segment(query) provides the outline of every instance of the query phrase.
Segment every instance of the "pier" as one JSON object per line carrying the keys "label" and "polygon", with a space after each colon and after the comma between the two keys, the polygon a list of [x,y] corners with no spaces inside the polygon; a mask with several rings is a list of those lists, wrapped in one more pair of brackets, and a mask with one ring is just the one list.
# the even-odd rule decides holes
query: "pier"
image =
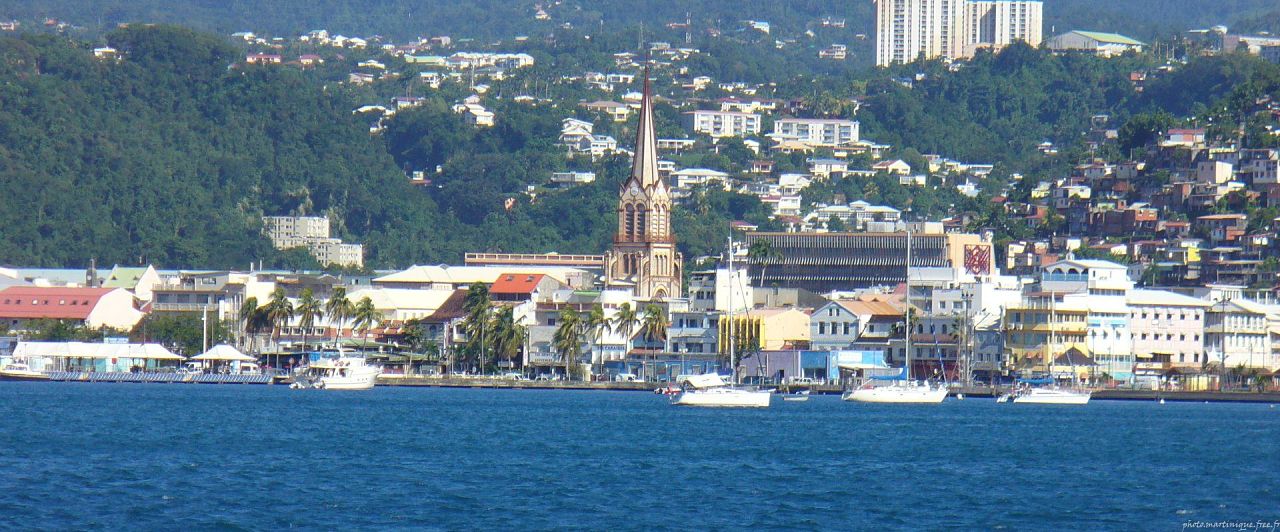
{"label": "pier", "polygon": [[174,383],[197,384],[273,384],[276,379],[270,375],[191,374],[177,373],[142,373],[120,372],[86,372],[52,371],[47,373],[49,381],[72,382],[142,383]]}

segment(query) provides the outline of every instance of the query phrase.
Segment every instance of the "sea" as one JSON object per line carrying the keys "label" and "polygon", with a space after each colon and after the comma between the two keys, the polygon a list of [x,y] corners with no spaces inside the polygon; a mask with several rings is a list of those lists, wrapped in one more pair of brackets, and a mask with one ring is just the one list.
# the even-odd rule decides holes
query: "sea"
{"label": "sea", "polygon": [[1246,524],[1264,526],[1229,530],[1280,530],[1280,407],[1272,405],[1095,401],[1084,407],[1001,404],[973,398],[929,406],[852,404],[828,395],[760,410],[687,409],[673,406],[662,396],[636,392],[388,388],[359,392],[291,390],[284,386],[1,382],[0,404],[0,528],[38,529],[343,530],[420,529],[457,530],[725,530],[729,529],[820,530],[898,529],[1176,530]]}

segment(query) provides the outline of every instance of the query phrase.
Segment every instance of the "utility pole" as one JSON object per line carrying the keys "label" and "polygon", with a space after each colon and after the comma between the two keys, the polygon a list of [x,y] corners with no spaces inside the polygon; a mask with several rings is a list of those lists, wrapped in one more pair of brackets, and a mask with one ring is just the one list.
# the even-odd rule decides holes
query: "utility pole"
{"label": "utility pole", "polygon": [[208,332],[207,328],[208,316],[208,304],[202,306],[202,354],[208,351]]}

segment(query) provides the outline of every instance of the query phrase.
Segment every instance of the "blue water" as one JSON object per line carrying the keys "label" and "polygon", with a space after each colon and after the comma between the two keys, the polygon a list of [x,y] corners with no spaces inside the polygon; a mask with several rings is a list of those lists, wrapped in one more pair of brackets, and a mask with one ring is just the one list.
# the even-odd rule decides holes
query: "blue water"
{"label": "blue water", "polygon": [[0,513],[8,525],[45,528],[338,529],[428,528],[441,529],[853,529],[857,528],[1180,529],[1185,521],[1280,520],[1280,406],[1096,401],[1084,408],[1002,404],[974,399],[924,407],[848,404],[830,396],[753,411],[679,409],[647,393],[383,388],[357,393],[294,391],[282,386],[144,385],[65,383],[0,383]]}

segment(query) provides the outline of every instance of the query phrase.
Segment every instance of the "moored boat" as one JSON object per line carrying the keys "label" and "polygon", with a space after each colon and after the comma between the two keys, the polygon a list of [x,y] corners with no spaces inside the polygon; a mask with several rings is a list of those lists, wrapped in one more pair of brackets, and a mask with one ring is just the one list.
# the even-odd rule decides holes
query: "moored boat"
{"label": "moored boat", "polygon": [[12,362],[0,367],[0,380],[15,381],[36,381],[49,380],[49,376],[43,372],[31,369],[27,364],[19,362]]}
{"label": "moored boat", "polygon": [[1075,390],[1055,388],[1028,388],[1012,395],[1012,403],[1037,404],[1086,405],[1091,397],[1091,392],[1086,390]]}
{"label": "moored boat", "polygon": [[676,398],[673,404],[680,406],[715,407],[738,407],[759,408],[768,407],[770,403],[771,392],[767,390],[752,389],[730,386],[717,374],[709,374],[689,376],[682,384],[682,390]]}
{"label": "moored boat", "polygon": [[302,389],[351,390],[365,390],[373,388],[381,371],[380,367],[368,364],[363,357],[344,357],[333,359],[323,359],[310,365],[300,374],[296,378],[292,387]]}

